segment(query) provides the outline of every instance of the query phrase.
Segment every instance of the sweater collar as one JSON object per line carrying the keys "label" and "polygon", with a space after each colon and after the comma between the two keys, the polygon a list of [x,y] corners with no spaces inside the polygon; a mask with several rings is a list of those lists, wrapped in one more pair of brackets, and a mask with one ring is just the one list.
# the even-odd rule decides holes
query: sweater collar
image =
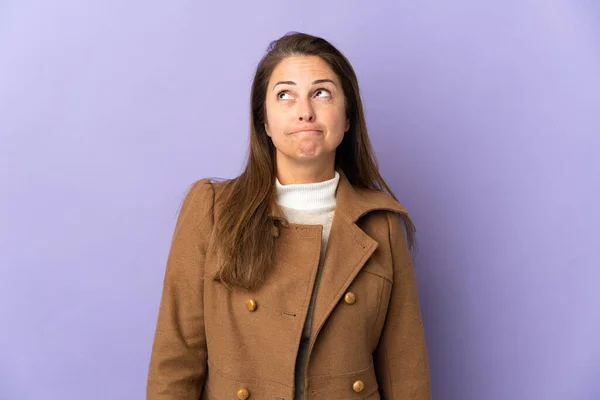
{"label": "sweater collar", "polygon": [[[406,209],[390,195],[381,191],[359,188],[355,188],[351,183],[341,168],[337,167],[335,169],[339,176],[339,181],[335,193],[336,210],[343,212],[354,222],[358,221],[361,217],[372,211],[379,210],[387,210],[402,214],[408,214]],[[288,222],[276,201],[276,196],[273,196],[270,206],[269,216],[273,218],[281,220],[285,225]]]}
{"label": "sweater collar", "polygon": [[334,177],[328,180],[321,182],[301,184],[292,184],[282,185],[276,177],[276,185],[275,189],[276,201],[280,206],[297,209],[306,210],[310,210],[335,207],[336,203],[335,194],[340,177],[339,171],[334,171]]}

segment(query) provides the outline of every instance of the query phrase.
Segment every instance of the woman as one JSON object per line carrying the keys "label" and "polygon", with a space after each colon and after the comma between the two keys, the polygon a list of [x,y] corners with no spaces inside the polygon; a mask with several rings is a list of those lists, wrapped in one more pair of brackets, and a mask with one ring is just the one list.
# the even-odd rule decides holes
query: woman
{"label": "woman", "polygon": [[355,73],[346,58],[326,40],[305,34],[293,33],[273,42],[258,66],[251,90],[250,152],[244,172],[233,180],[214,182],[204,178],[194,184],[181,207],[169,254],[147,382],[147,400],[215,399],[324,400],[341,399],[430,399],[428,362],[410,250],[414,229],[405,209],[400,205],[379,173],[369,141]]}

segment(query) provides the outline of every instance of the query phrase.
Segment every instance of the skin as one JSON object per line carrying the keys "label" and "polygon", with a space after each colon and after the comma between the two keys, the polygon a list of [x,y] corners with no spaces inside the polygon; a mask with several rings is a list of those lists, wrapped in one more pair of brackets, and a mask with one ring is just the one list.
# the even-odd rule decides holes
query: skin
{"label": "skin", "polygon": [[335,153],[350,125],[345,113],[344,96],[340,80],[324,60],[316,56],[289,56],[280,62],[274,70],[269,81],[266,100],[266,117],[265,128],[276,149],[276,174],[281,184],[316,183],[334,178]]}

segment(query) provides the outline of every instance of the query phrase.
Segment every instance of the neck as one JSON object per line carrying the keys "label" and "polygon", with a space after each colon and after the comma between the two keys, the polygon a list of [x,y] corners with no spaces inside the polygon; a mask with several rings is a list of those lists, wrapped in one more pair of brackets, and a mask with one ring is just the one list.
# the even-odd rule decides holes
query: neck
{"label": "neck", "polygon": [[276,165],[276,176],[278,180],[282,185],[315,183],[331,180],[335,175],[335,168],[334,164],[335,158],[335,153],[332,162],[322,163],[316,163],[294,164],[278,159]]}

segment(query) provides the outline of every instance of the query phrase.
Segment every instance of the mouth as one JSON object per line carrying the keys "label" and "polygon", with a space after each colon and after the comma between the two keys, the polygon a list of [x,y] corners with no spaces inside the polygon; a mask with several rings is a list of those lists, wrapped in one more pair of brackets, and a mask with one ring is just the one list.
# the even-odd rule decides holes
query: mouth
{"label": "mouth", "polygon": [[292,132],[292,134],[320,134],[323,132],[319,130],[302,130],[300,131]]}

